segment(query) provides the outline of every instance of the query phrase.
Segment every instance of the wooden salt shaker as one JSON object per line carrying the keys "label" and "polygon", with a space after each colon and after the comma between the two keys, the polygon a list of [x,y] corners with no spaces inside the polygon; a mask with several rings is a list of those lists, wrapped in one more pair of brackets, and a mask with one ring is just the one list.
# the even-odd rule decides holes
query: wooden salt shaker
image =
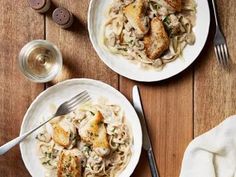
{"label": "wooden salt shaker", "polygon": [[74,19],[73,18],[73,14],[69,11],[66,9],[62,7],[58,7],[60,8],[56,8],[53,12],[53,16],[52,14],[53,21],[63,28],[66,29],[64,28],[69,28],[73,23]]}
{"label": "wooden salt shaker", "polygon": [[48,11],[50,7],[51,3],[51,1],[49,0],[28,0],[28,2],[31,8],[40,13],[44,13]]}

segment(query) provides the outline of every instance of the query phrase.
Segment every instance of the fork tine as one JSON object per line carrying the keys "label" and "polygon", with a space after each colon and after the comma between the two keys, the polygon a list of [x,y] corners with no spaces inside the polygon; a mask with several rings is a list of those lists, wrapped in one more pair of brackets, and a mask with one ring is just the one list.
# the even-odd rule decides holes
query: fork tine
{"label": "fork tine", "polygon": [[223,61],[224,68],[225,66],[227,68],[228,63],[225,52],[223,46],[225,44],[221,44],[220,47],[221,51],[220,49]]}
{"label": "fork tine", "polygon": [[69,100],[66,102],[69,103],[79,98],[79,97],[83,97],[81,96],[88,94],[86,90],[83,91],[73,97]]}
{"label": "fork tine", "polygon": [[68,109],[72,110],[79,104],[85,103],[89,101],[90,100],[91,100],[90,96],[86,97],[81,100],[77,100],[79,101],[73,103],[72,105],[68,106]]}
{"label": "fork tine", "polygon": [[68,107],[73,107],[73,106],[78,104],[84,101],[85,100],[90,99],[90,97],[88,96],[85,97],[81,99],[77,99],[79,100],[72,102],[74,103],[69,104]]}
{"label": "fork tine", "polygon": [[229,57],[228,50],[226,44],[223,44],[223,49],[225,53],[227,61],[229,61]]}
{"label": "fork tine", "polygon": [[222,54],[224,57],[224,62],[225,66],[224,64],[225,68],[226,69],[227,69],[229,65],[229,61],[226,53],[225,52],[224,48],[225,44],[222,44],[221,47]]}
{"label": "fork tine", "polygon": [[226,44],[224,44],[224,48],[226,55],[227,59],[229,59],[228,49],[227,48]]}
{"label": "fork tine", "polygon": [[220,61],[219,57],[216,46],[214,46],[215,53],[218,63],[221,64]]}
{"label": "fork tine", "polygon": [[219,58],[221,65],[225,66],[224,65],[224,63],[222,53],[220,47],[220,45],[217,45],[217,50],[219,57]]}
{"label": "fork tine", "polygon": [[78,102],[73,104],[73,105],[70,106],[72,107],[77,107],[78,104],[82,104],[87,102],[91,100],[91,98],[90,97],[86,97],[88,98],[84,98],[83,100],[78,101]]}
{"label": "fork tine", "polygon": [[67,102],[68,107],[69,106],[85,98],[89,96],[87,93],[81,96],[79,96],[75,99],[72,100],[74,101],[71,101]]}
{"label": "fork tine", "polygon": [[55,116],[59,116],[64,115],[70,112],[72,112],[77,105],[86,101],[90,100],[91,98],[88,93],[87,91],[83,91],[72,98],[70,100],[63,103],[59,106],[55,114],[53,115]]}

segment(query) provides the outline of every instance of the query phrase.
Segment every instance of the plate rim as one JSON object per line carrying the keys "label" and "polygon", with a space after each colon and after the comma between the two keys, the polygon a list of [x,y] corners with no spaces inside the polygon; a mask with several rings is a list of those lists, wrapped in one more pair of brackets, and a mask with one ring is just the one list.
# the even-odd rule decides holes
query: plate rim
{"label": "plate rim", "polygon": [[[23,131],[23,129],[27,118],[30,113],[30,112],[35,105],[37,105],[39,99],[47,92],[49,92],[49,91],[59,87],[62,85],[69,83],[78,82],[97,83],[97,84],[102,85],[110,89],[121,97],[121,99],[124,99],[130,106],[133,110],[137,117],[138,125],[138,127],[137,127],[140,131],[141,134],[140,135],[139,142],[140,140],[140,145],[137,150],[136,148],[135,150],[137,151],[137,158],[135,164],[131,166],[130,170],[127,172],[130,173],[129,176],[133,174],[135,169],[137,166],[140,160],[142,150],[142,146],[143,140],[142,141],[143,135],[140,120],[138,116],[136,111],[130,101],[118,90],[112,86],[102,81],[88,78],[72,78],[74,79],[69,79],[58,83],[50,87],[38,94],[36,98],[32,101],[25,114],[24,115],[20,128],[20,131],[19,135],[21,135],[26,132]],[[34,176],[30,170],[29,171],[30,167],[28,163],[26,163],[25,155],[24,157],[23,153],[23,146],[24,146],[21,142],[19,145],[20,150],[21,158],[27,170],[30,174],[32,176]]]}
{"label": "plate rim", "polygon": [[[91,33],[92,27],[92,20],[91,15],[93,2],[94,3],[98,0],[91,0],[89,4],[89,6],[87,14],[87,25],[89,36],[90,41],[100,60],[102,60],[104,64],[110,68],[111,70],[120,75],[132,80],[136,81],[149,83],[150,82],[158,82],[172,77],[177,75],[185,70],[192,65],[194,61],[198,58],[202,51],[203,50],[208,38],[209,34],[211,18],[210,17],[210,12],[209,3],[210,2],[206,1],[207,7],[206,6],[207,12],[206,11],[207,20],[207,24],[206,29],[207,27],[206,35],[200,44],[201,44],[201,48],[195,58],[190,61],[190,62],[177,72],[175,73],[170,74],[161,78],[155,78],[151,79],[145,78],[147,79],[138,78],[134,76],[129,75],[131,74],[123,73],[123,72],[112,65],[105,59],[104,59],[99,51],[99,46],[96,46]],[[202,0],[199,0],[200,1]]]}

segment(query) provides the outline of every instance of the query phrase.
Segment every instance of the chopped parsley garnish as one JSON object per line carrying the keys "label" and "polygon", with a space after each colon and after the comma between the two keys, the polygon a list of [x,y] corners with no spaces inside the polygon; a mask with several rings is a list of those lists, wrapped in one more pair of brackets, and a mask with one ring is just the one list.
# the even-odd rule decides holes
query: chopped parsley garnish
{"label": "chopped parsley garnish", "polygon": [[91,110],[90,113],[94,116],[95,115]]}
{"label": "chopped parsley garnish", "polygon": [[44,165],[50,165],[51,166],[50,160],[46,161],[41,163]]}
{"label": "chopped parsley garnish", "polygon": [[166,16],[163,21],[165,24],[169,25],[171,22],[168,16]]}

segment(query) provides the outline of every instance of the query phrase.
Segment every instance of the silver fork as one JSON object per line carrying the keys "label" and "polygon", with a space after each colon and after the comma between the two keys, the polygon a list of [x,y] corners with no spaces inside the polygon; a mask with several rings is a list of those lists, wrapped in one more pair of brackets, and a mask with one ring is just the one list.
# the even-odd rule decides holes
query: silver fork
{"label": "silver fork", "polygon": [[214,48],[217,60],[219,63],[220,64],[227,68],[229,64],[229,58],[228,51],[225,38],[224,37],[220,29],[217,16],[216,8],[215,4],[215,0],[212,0],[214,14],[216,26],[216,31],[214,39]]}
{"label": "silver fork", "polygon": [[16,138],[1,146],[0,149],[0,155],[4,154],[5,153],[13,147],[24,140],[25,138],[38,129],[54,118],[60,116],[67,114],[71,112],[80,104],[87,102],[91,99],[87,91],[83,91],[69,100],[60,105],[57,110],[56,113],[53,114],[52,117],[47,120],[38,126],[31,130]]}

